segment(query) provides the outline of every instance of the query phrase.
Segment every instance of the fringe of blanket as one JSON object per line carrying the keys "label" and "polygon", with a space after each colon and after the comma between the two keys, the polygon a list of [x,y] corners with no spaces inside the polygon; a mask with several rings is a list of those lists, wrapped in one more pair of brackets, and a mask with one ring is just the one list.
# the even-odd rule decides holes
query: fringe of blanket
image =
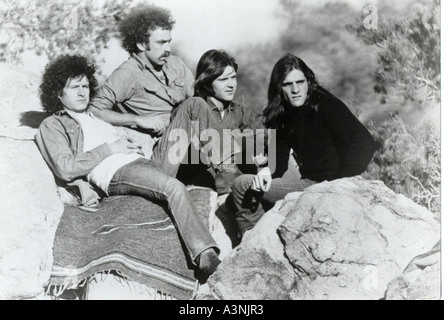
{"label": "fringe of blanket", "polygon": [[[74,283],[70,283],[61,285],[55,284],[48,284],[45,289],[45,294],[55,300],[59,300],[64,293],[68,290],[75,290],[88,285],[89,283],[94,282],[98,283],[105,281],[107,277],[111,276],[123,286],[125,286],[131,291],[138,294],[148,294],[154,300],[177,300],[173,296],[156,289],[143,285],[138,282],[131,280],[118,270],[110,269],[112,270],[105,270],[86,278],[81,279]],[[196,279],[192,295],[191,300],[195,298],[199,289],[199,283]],[[87,295],[83,296],[78,296],[79,300],[87,299]]]}

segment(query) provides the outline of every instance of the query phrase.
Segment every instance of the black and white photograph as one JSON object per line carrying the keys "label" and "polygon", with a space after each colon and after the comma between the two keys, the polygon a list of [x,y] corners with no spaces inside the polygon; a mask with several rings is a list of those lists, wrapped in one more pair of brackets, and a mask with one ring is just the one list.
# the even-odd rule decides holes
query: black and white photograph
{"label": "black and white photograph", "polygon": [[87,0],[0,0],[0,198],[0,300],[168,300],[172,304],[167,313],[173,316],[270,316],[274,311],[265,300],[442,300],[441,232],[441,2],[437,0]]}

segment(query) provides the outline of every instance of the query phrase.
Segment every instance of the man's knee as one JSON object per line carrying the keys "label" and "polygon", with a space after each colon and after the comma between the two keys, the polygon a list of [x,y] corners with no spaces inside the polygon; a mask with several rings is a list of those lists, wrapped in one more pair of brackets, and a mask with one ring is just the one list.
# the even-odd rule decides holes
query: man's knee
{"label": "man's knee", "polygon": [[165,182],[163,192],[167,199],[168,200],[175,197],[186,193],[188,191],[187,190],[184,184],[175,178],[169,177]]}

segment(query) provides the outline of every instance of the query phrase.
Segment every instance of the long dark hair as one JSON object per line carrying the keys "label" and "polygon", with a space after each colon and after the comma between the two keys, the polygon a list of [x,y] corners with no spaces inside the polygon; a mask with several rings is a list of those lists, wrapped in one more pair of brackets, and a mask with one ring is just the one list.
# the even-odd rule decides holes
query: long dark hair
{"label": "long dark hair", "polygon": [[238,67],[235,58],[230,55],[222,50],[209,50],[203,54],[198,63],[196,73],[196,78],[194,90],[194,96],[200,97],[205,99],[209,96],[214,96],[214,92],[212,84],[216,79],[224,73],[226,67],[231,66],[237,73]]}
{"label": "long dark hair", "polygon": [[319,84],[313,71],[307,66],[303,60],[291,54],[285,54],[275,65],[272,71],[271,77],[268,90],[268,103],[263,112],[263,123],[266,128],[281,129],[285,118],[285,111],[288,107],[287,102],[284,98],[282,88],[283,83],[288,74],[295,69],[301,71],[307,80],[308,86],[307,99],[304,104],[309,106],[316,110],[318,106],[317,104],[321,94],[326,91]]}

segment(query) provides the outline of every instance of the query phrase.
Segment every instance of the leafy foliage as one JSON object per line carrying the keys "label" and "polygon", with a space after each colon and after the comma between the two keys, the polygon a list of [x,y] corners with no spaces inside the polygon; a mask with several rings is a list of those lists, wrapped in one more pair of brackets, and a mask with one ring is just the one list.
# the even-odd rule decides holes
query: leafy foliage
{"label": "leafy foliage", "polygon": [[[378,47],[378,67],[375,72],[374,83],[374,91],[380,95],[382,103],[398,104],[398,110],[413,105],[415,109],[424,112],[436,105],[440,99],[440,46],[439,1],[428,1],[425,5],[415,8],[412,16],[408,18],[383,22],[379,25],[377,30],[370,31],[365,29],[359,20],[347,27],[368,45]],[[389,120],[372,124],[372,132],[377,142],[378,147],[373,161],[364,175],[371,179],[379,179],[396,192],[404,194],[437,214],[439,219],[440,207],[440,185],[441,181],[440,152],[440,134],[439,129],[424,121],[419,121],[420,113],[415,125],[406,125],[405,121],[394,112]]]}
{"label": "leafy foliage", "polygon": [[353,32],[367,44],[379,47],[378,58],[378,67],[375,73],[375,91],[382,95],[382,103],[386,99],[390,88],[396,88],[398,93],[402,95],[404,101],[417,101],[417,88],[425,87],[427,91],[421,104],[430,99],[439,99],[440,77],[440,29],[439,0],[433,0],[425,6],[419,6],[414,9],[414,15],[407,19],[405,17],[388,21],[384,21],[382,17],[377,29],[369,31],[364,26],[361,19],[357,19],[355,23],[347,25],[347,28]]}
{"label": "leafy foliage", "polygon": [[438,219],[440,210],[440,185],[441,181],[440,166],[440,138],[437,131],[432,127],[427,128],[421,127],[415,130],[407,127],[404,122],[398,116],[394,115],[384,122],[375,126],[375,124],[370,126],[370,130],[376,141],[377,145],[377,150],[372,161],[363,176],[370,179],[376,179],[381,180],[389,187],[396,192],[403,194],[437,214]]}
{"label": "leafy foliage", "polygon": [[6,0],[6,5],[0,11],[0,24],[2,24],[2,33],[0,39],[0,61],[11,63],[19,62],[23,52],[30,49],[38,54],[46,54],[50,59],[58,55],[68,53],[79,53],[95,60],[99,53],[104,49],[111,38],[116,35],[117,31],[116,17],[127,8],[130,2],[129,0],[113,1],[108,1],[101,6],[97,3],[83,0],[69,5],[66,1],[58,0],[53,1],[41,0],[30,0],[26,1],[16,0]]}

